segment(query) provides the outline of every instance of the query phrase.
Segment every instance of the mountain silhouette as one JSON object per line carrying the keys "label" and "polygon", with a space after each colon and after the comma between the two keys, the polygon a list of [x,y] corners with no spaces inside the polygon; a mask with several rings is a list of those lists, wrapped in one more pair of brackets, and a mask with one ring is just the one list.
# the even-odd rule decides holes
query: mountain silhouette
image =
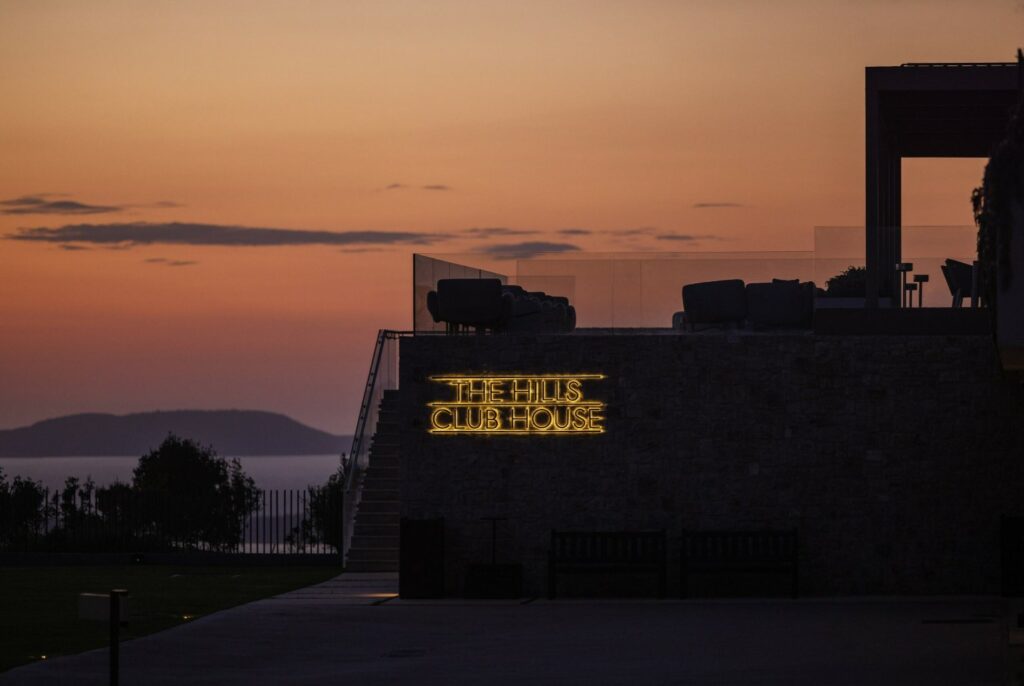
{"label": "mountain silhouette", "polygon": [[222,456],[258,455],[338,454],[349,449],[351,438],[332,434],[304,425],[282,414],[249,410],[175,410],[120,415],[92,413],[70,415],[46,420],[24,427],[0,431],[0,457],[70,456],[140,456],[156,448],[169,433],[210,445]]}

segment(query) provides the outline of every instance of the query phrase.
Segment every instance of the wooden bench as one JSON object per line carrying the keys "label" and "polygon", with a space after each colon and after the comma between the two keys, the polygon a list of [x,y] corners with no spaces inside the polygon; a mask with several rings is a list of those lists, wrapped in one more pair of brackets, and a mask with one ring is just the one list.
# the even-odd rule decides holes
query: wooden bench
{"label": "wooden bench", "polygon": [[799,588],[798,563],[798,540],[797,529],[781,531],[764,530],[754,531],[683,531],[680,564],[680,597],[689,597],[689,576],[694,573],[717,573],[742,572],[785,573],[790,575],[792,597],[798,597]]}
{"label": "wooden bench", "polygon": [[548,594],[550,599],[557,596],[557,579],[559,574],[605,574],[643,572],[656,573],[658,582],[658,597],[664,597],[666,593],[667,568],[666,537],[664,530],[652,531],[562,531],[552,530],[551,535],[551,547],[549,553],[549,567]]}

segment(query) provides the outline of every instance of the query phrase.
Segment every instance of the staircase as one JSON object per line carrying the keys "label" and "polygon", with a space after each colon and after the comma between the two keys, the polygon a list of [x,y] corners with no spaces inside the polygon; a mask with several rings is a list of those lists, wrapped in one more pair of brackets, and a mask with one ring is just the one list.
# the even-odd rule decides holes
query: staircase
{"label": "staircase", "polygon": [[399,561],[399,471],[397,390],[384,390],[379,409],[377,423],[369,454],[368,466],[362,476],[362,484],[354,491],[361,493],[356,511],[351,542],[346,561],[346,572],[397,572]]}

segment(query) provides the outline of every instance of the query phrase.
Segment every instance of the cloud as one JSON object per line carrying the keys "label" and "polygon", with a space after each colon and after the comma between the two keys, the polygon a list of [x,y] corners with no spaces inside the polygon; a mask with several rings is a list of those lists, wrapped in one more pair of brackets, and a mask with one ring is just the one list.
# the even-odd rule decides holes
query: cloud
{"label": "cloud", "polygon": [[589,229],[579,228],[566,228],[558,231],[559,234],[566,235],[590,235],[594,232]]}
{"label": "cloud", "polygon": [[719,240],[719,237],[707,234],[692,234],[670,233],[655,235],[656,240],[668,241],[693,242],[703,240]]}
{"label": "cloud", "polygon": [[699,202],[693,204],[691,208],[698,209],[732,208],[741,208],[746,206],[744,204],[735,202]]}
{"label": "cloud", "polygon": [[71,200],[55,200],[49,199],[55,194],[38,194],[4,200],[0,202],[4,209],[0,210],[3,214],[12,215],[45,214],[80,215],[119,212],[123,208],[113,205],[94,205]]}
{"label": "cloud", "polygon": [[73,251],[90,250],[87,247],[73,244],[62,244],[58,246],[64,250],[69,251]]}
{"label": "cloud", "polygon": [[125,223],[68,225],[57,228],[25,228],[5,237],[12,240],[63,243],[82,243],[118,247],[141,245],[184,245],[249,247],[311,245],[427,245],[451,238],[450,234],[395,231],[353,231],[337,232],[191,223],[157,223],[135,222]]}
{"label": "cloud", "polygon": [[0,213],[10,215],[25,215],[38,214],[61,215],[85,215],[121,212],[126,209],[145,208],[153,208],[160,209],[181,207],[180,203],[164,200],[151,203],[107,205],[90,204],[68,199],[51,199],[63,197],[67,194],[47,193],[39,193],[0,201]]}
{"label": "cloud", "polygon": [[625,237],[651,235],[657,232],[657,227],[648,226],[634,228],[605,230],[603,233],[617,236],[623,236]]}
{"label": "cloud", "polygon": [[145,263],[156,264],[172,267],[191,266],[199,263],[191,260],[173,260],[166,258],[158,257],[156,258],[148,258],[144,260]]}
{"label": "cloud", "polygon": [[534,257],[543,253],[559,253],[577,251],[581,249],[577,246],[572,244],[541,241],[527,241],[525,242],[489,245],[478,251],[498,259],[522,259]]}
{"label": "cloud", "polygon": [[534,235],[540,233],[539,231],[526,229],[516,229],[504,227],[483,227],[479,228],[473,228],[467,229],[462,232],[476,238],[488,238],[498,236]]}
{"label": "cloud", "polygon": [[381,252],[385,251],[387,248],[373,247],[353,247],[349,248],[343,248],[339,249],[339,252],[353,254],[358,253]]}
{"label": "cloud", "polygon": [[[449,186],[444,184],[426,184],[424,185],[416,186],[415,188],[420,190],[435,191],[449,191],[453,189]],[[383,188],[384,191],[399,190],[409,189],[414,187],[407,184],[395,182],[388,185]]]}

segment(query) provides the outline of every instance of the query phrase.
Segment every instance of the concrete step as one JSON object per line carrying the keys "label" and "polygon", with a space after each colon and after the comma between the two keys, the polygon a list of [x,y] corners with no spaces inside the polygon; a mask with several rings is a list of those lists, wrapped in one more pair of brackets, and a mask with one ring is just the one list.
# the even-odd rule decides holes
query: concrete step
{"label": "concrete step", "polygon": [[372,463],[374,459],[388,459],[397,461],[400,460],[401,455],[397,448],[384,447],[382,448],[374,447],[369,451],[370,462]]}
{"label": "concrete step", "polygon": [[356,560],[347,562],[345,566],[345,571],[351,573],[374,572],[396,572],[400,569],[397,561],[366,561]]}
{"label": "concrete step", "polygon": [[371,464],[365,472],[366,478],[379,479],[385,479],[398,481],[400,478],[400,467],[395,467]]}
{"label": "concrete step", "polygon": [[369,469],[376,467],[390,469],[399,469],[401,465],[399,459],[392,457],[377,457],[371,456],[368,468]]}
{"label": "concrete step", "polygon": [[399,512],[375,511],[359,510],[356,515],[355,520],[356,527],[363,524],[370,525],[397,525],[400,517]]}
{"label": "concrete step", "polygon": [[364,490],[393,490],[395,495],[395,499],[398,499],[398,490],[400,482],[398,479],[388,478],[377,476],[368,479],[364,485]]}
{"label": "concrete step", "polygon": [[353,540],[362,536],[378,536],[391,537],[398,541],[400,527],[397,518],[394,523],[381,524],[373,523],[364,523],[356,522],[353,534]]}
{"label": "concrete step", "polygon": [[360,535],[358,531],[353,535],[352,542],[352,549],[383,549],[398,550],[399,540],[398,535],[392,536],[382,536]]}
{"label": "concrete step", "polygon": [[398,514],[400,510],[400,503],[396,500],[385,501],[385,500],[376,501],[372,500],[368,501],[364,499],[359,502],[357,518],[364,513],[385,513]]}
{"label": "concrete step", "polygon": [[393,561],[397,562],[399,558],[399,552],[398,548],[380,548],[362,547],[358,548],[354,547],[355,541],[353,541],[353,547],[349,549],[348,557],[348,561],[368,561],[372,560],[379,561]]}
{"label": "concrete step", "polygon": [[371,488],[368,483],[364,488],[361,497],[361,504],[373,501],[386,501],[399,502],[399,495],[397,490],[390,490]]}

